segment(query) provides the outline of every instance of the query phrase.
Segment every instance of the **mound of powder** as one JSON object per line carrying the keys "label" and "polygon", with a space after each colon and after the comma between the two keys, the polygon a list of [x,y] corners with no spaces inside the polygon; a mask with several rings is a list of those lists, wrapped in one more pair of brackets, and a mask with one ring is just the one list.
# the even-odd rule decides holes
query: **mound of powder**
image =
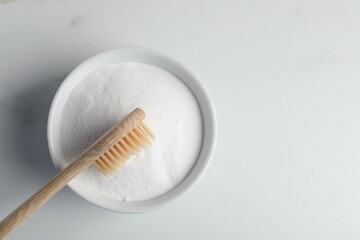
{"label": "mound of powder", "polygon": [[185,84],[174,75],[156,66],[132,62],[124,62],[108,65],[99,69],[89,75],[76,86],[66,104],[61,124],[63,130],[61,137],[62,149],[66,159],[69,163],[110,128],[116,124],[134,108],[139,107],[145,111],[146,115],[145,122],[156,135],[156,139],[151,146],[128,160],[118,172],[111,176],[106,177],[93,165],[77,176],[80,182],[92,190],[110,198],[125,201],[140,201],[155,198],[169,191],[182,181],[187,175],[196,161],[201,147],[202,139],[202,121],[200,109],[195,98]]}

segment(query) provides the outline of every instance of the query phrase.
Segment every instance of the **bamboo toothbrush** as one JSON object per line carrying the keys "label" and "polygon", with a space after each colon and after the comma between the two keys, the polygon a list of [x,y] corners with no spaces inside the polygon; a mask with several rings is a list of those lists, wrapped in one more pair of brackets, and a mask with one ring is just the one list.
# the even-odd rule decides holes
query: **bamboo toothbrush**
{"label": "bamboo toothbrush", "polygon": [[22,204],[4,219],[0,223],[0,239],[2,239],[28,216],[39,208],[61,189],[72,179],[82,171],[94,163],[101,172],[105,175],[110,175],[124,163],[129,158],[134,154],[140,151],[154,140],[154,135],[144,123],[145,114],[142,109],[136,108],[124,118],[121,122],[111,129],[100,138],[69,165],[54,177],[43,187]]}

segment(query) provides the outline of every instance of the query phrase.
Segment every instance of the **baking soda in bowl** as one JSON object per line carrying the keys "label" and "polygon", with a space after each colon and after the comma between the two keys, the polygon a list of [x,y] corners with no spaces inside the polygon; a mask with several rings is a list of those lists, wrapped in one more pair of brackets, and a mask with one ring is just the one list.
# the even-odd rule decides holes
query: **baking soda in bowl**
{"label": "baking soda in bowl", "polygon": [[99,69],[89,75],[78,84],[67,101],[61,122],[62,130],[61,139],[63,154],[69,163],[73,160],[109,129],[116,124],[132,110],[137,107],[142,108],[146,114],[145,122],[152,130],[157,137],[151,146],[126,161],[122,168],[113,175],[105,177],[95,166],[91,166],[77,176],[79,181],[93,191],[109,198],[125,201],[141,201],[155,198],[164,194],[178,185],[188,174],[197,160],[201,148],[203,133],[201,112],[194,96],[184,83],[175,76],[161,68],[147,64],[131,62],[123,62],[109,65]]}

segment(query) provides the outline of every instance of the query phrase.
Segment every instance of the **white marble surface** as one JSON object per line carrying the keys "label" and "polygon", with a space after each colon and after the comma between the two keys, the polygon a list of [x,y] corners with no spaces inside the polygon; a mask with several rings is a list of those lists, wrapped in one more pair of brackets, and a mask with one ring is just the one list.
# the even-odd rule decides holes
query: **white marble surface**
{"label": "white marble surface", "polygon": [[159,49],[185,62],[200,76],[212,95],[217,110],[219,131],[218,144],[212,164],[199,184],[189,193],[174,203],[158,211],[137,215],[126,215],[106,211],[90,204],[68,189],[62,191],[10,235],[8,239],[274,239],[359,239],[360,209],[360,94],[360,2],[355,0],[319,0],[287,1],[283,0],[195,1],[84,1],[0,0],[0,219],[5,216],[55,174],[47,148],[46,135],[46,119],[50,103],[57,88],[66,75],[80,62],[98,52],[120,46],[145,46]]}

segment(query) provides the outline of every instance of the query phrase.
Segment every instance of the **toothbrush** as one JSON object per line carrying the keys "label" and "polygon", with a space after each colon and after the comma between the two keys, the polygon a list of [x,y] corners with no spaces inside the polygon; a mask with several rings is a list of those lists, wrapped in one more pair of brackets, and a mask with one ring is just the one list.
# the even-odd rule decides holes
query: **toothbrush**
{"label": "toothbrush", "polygon": [[107,132],[86,150],[75,160],[55,176],[49,182],[0,222],[0,239],[2,239],[27,217],[38,209],[54,195],[64,187],[67,183],[81,172],[92,164],[95,164],[102,173],[107,176],[113,173],[122,166],[127,159],[147,146],[155,139],[154,135],[148,127],[144,124],[145,113],[142,109],[136,108],[125,117],[122,121]]}

